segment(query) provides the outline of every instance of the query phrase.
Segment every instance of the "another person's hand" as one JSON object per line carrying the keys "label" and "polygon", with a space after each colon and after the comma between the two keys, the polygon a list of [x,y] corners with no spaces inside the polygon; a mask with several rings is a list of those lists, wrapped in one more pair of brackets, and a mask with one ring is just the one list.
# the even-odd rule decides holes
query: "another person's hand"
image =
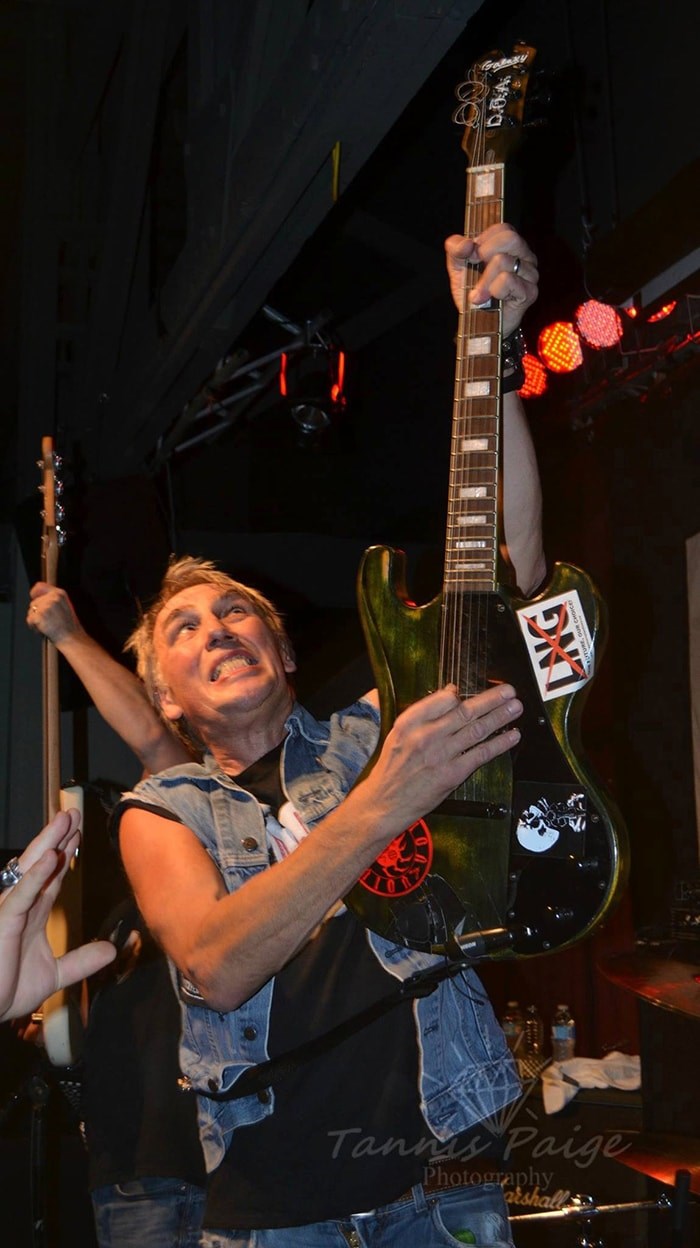
{"label": "another person's hand", "polygon": [[4,887],[0,895],[0,1022],[29,1014],[56,991],[78,982],[108,965],[115,957],[115,947],[107,941],[97,941],[71,950],[58,959],[52,953],[46,934],[47,919],[59,893],[62,881],[80,841],[78,811],[58,813],[29,844],[15,862],[6,866],[4,875],[17,878],[17,882]]}
{"label": "another person's hand", "polygon": [[30,605],[27,612],[26,621],[28,625],[58,645],[69,637],[76,636],[84,631],[78,619],[68,596],[64,590],[40,581],[33,585],[30,591]]}
{"label": "another person's hand", "polygon": [[490,226],[474,240],[460,235],[451,236],[445,240],[446,261],[453,299],[458,309],[462,309],[465,292],[465,273],[468,266],[481,265],[482,269],[477,282],[470,294],[469,300],[472,306],[484,305],[492,298],[502,302],[502,334],[507,337],[518,327],[526,310],[536,300],[538,291],[538,270],[536,258],[523,238],[509,225],[504,223]]}

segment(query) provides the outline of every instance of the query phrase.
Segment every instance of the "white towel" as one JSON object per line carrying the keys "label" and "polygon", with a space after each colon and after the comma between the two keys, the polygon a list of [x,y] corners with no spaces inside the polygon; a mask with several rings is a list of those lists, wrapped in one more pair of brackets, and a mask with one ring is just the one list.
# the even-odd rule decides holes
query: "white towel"
{"label": "white towel", "polygon": [[575,1096],[579,1088],[598,1088],[613,1087],[623,1090],[637,1090],[641,1085],[640,1057],[612,1051],[602,1059],[581,1057],[569,1059],[561,1063],[553,1063],[542,1072],[542,1090],[544,1109],[547,1114],[558,1112]]}

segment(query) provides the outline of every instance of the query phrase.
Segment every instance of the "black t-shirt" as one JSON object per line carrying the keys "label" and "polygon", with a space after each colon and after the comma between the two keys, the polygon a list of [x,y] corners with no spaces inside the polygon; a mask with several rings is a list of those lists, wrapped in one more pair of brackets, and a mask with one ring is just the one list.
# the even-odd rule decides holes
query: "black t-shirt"
{"label": "black t-shirt", "polygon": [[167,1177],[205,1186],[205,1172],[196,1119],[196,1096],[179,1091],[178,1039],[180,1028],[179,1007],[170,978],[166,958],[150,936],[133,900],[126,901],[114,911],[104,926],[102,935],[110,935],[119,924],[124,939],[132,929],[139,933],[140,948],[131,968],[121,972],[109,968],[91,1006],[84,1055],[83,1107],[89,1163],[89,1185],[91,1189],[144,1177]]}
{"label": "black t-shirt", "polygon": [[[411,1002],[403,1002],[333,1048],[303,1064],[274,1085],[275,1111],[261,1122],[237,1130],[222,1164],[210,1178],[204,1225],[210,1229],[272,1227],[303,1224],[369,1209],[397,1198],[424,1174],[419,1152],[433,1139],[419,1110],[417,1045]],[[326,921],[304,948],[276,977],[268,1049],[274,1058],[323,1033],[395,990],[396,981],[383,970],[367,944],[367,932],[347,911]],[[235,779],[276,812],[282,799],[277,749]]]}
{"label": "black t-shirt", "polygon": [[[298,1225],[366,1210],[395,1199],[424,1175],[419,1150],[432,1139],[418,1105],[418,1057],[411,1003],[405,1001],[350,1037],[286,1075],[274,1086],[274,1114],[237,1132],[221,1166],[210,1179],[205,1226],[220,1229]],[[392,991],[392,983],[368,948],[365,930],[347,913],[326,922],[319,933],[276,978],[268,1049],[273,1058],[322,1033]]]}

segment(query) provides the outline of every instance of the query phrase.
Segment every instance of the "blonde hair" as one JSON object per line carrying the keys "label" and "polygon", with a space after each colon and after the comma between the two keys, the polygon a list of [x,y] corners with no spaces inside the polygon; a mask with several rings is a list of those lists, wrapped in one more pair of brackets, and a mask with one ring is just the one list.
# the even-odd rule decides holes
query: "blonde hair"
{"label": "blonde hair", "polygon": [[158,595],[143,613],[139,622],[125,643],[124,649],[135,654],[138,675],[144,683],[149,700],[160,711],[159,690],[162,684],[155,651],[154,638],[156,619],[171,598],[183,590],[202,584],[212,584],[225,593],[235,593],[246,599],[271,630],[282,654],[293,659],[294,653],[281,616],[270,600],[259,591],[235,580],[210,561],[190,556],[172,557],[165,574]]}

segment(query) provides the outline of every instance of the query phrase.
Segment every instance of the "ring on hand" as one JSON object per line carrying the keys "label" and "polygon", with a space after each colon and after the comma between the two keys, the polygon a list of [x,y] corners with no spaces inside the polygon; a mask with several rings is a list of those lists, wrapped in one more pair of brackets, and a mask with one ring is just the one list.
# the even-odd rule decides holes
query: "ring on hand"
{"label": "ring on hand", "polygon": [[23,874],[19,868],[19,858],[13,857],[0,872],[0,889],[8,889],[12,887],[16,884],[23,878]]}
{"label": "ring on hand", "polygon": [[517,276],[521,266],[521,261],[520,257],[515,257],[513,262],[512,273]]}

